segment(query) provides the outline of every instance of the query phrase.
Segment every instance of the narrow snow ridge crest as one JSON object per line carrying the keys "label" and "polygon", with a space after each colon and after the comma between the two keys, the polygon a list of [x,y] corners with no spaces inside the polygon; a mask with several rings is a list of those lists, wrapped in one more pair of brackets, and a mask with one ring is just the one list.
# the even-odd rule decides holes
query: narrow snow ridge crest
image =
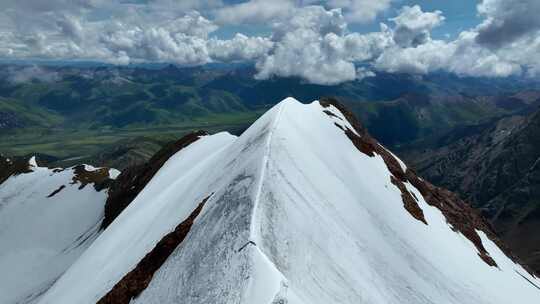
{"label": "narrow snow ridge crest", "polygon": [[274,132],[278,124],[281,117],[282,112],[287,103],[295,102],[298,103],[298,101],[292,97],[288,97],[276,105],[278,107],[277,114],[273,117],[273,121],[271,123],[270,130],[267,136],[264,148],[265,149],[263,157],[261,161],[261,169],[255,194],[253,209],[250,221],[250,232],[249,236],[251,241],[256,243],[258,240],[258,235],[256,231],[256,221],[257,211],[260,200],[260,198],[268,164],[269,157],[271,152],[271,144]]}
{"label": "narrow snow ridge crest", "polygon": [[260,240],[258,233],[258,228],[257,214],[261,197],[262,190],[270,157],[273,136],[282,116],[283,111],[287,104],[295,103],[299,103],[295,98],[288,97],[276,105],[277,109],[277,113],[272,119],[264,147],[264,153],[261,162],[261,167],[260,174],[256,188],[250,224],[249,243],[253,245],[249,250],[253,274],[249,279],[248,286],[244,295],[244,301],[247,303],[266,303],[270,304],[280,292],[284,284],[286,287],[286,279],[266,255],[257,245]]}

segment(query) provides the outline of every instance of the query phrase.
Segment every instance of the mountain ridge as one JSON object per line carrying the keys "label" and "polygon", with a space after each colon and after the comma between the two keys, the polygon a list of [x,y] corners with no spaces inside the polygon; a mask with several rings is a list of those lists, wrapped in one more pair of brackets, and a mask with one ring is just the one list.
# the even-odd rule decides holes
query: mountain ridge
{"label": "mountain ridge", "polygon": [[[381,303],[505,303],[516,300],[527,303],[540,295],[538,278],[514,261],[483,219],[466,204],[450,192],[433,186],[419,177],[393,154],[374,139],[354,116],[336,101],[326,99],[306,105],[289,97],[271,109],[238,137],[223,132],[212,135],[194,134],[180,140],[162,153],[154,167],[150,164],[152,177],[118,215],[54,284],[36,302],[40,304],[97,303],[226,303]],[[131,188],[130,182],[123,182],[123,189]]]}

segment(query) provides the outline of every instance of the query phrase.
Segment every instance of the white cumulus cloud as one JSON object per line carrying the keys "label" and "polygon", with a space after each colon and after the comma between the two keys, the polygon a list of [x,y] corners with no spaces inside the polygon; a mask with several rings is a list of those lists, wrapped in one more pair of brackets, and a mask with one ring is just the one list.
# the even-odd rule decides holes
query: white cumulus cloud
{"label": "white cumulus cloud", "polygon": [[378,14],[386,10],[390,7],[392,0],[329,0],[328,5],[333,8],[343,8],[345,16],[348,22],[354,22],[365,23],[370,22],[374,20]]}
{"label": "white cumulus cloud", "polygon": [[[540,8],[540,0],[482,0],[478,6],[478,15],[483,19],[478,26],[463,31],[453,40],[435,39],[431,32],[446,21],[442,11],[424,11],[419,5],[405,6],[398,10],[396,16],[381,24],[379,32],[363,33],[351,31],[350,24],[371,22],[399,1],[343,0],[250,0],[230,2],[219,0],[199,1],[155,0],[151,1],[99,0],[52,0],[46,1],[6,0],[0,2],[0,59],[24,59],[28,58],[74,60],[94,60],[120,64],[143,62],[169,62],[187,66],[201,65],[213,62],[255,61],[256,78],[265,79],[275,77],[297,77],[312,83],[328,85],[370,77],[377,71],[420,74],[444,71],[466,76],[502,77],[512,75],[540,76],[540,19],[536,16]],[[266,31],[253,31],[249,34],[230,30],[262,26]]]}
{"label": "white cumulus cloud", "polygon": [[[256,64],[258,71],[257,78],[266,79],[273,76],[300,77],[312,83],[329,85],[357,79],[358,76],[354,61],[370,59],[379,48],[383,48],[388,39],[384,38],[384,32],[368,35],[346,34],[347,25],[340,9],[325,10],[322,6],[309,6],[297,10],[293,16],[289,19],[275,24],[274,32],[272,39],[274,46],[267,55],[262,57]],[[363,78],[366,73],[362,73]]]}
{"label": "white cumulus cloud", "polygon": [[440,25],[445,19],[441,11],[427,12],[423,12],[419,5],[413,6],[404,6],[400,11],[400,13],[397,17],[389,19],[395,23],[394,36],[394,41],[401,47],[417,46],[427,42],[430,38],[430,33],[432,29]]}

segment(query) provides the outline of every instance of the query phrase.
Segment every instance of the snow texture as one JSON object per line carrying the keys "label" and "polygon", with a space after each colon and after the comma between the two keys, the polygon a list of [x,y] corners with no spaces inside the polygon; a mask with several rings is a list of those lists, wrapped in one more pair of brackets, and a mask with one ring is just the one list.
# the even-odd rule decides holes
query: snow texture
{"label": "snow texture", "polygon": [[[404,209],[400,191],[390,180],[391,174],[380,156],[370,157],[358,151],[337,124],[353,129],[336,107],[324,108],[317,102],[305,105],[289,97],[272,108],[239,137],[223,133],[204,137],[171,157],[134,201],[92,244],[40,300],[42,304],[94,303],[102,297],[148,253],[160,239],[188,217],[203,199],[213,193],[185,239],[155,274],[147,289],[131,303],[137,304],[170,303],[204,304],[208,303],[255,304],[361,304],[422,304],[433,303],[480,304],[537,303],[540,298],[540,281],[513,262],[483,233],[479,232],[486,249],[499,267],[490,267],[478,255],[476,247],[464,236],[452,230],[439,210],[427,204],[418,190],[409,183],[404,184],[417,197],[428,225],[416,220]],[[322,110],[330,110],[336,116],[328,115]]]}
{"label": "snow texture", "polygon": [[33,156],[28,163],[32,172],[9,177],[0,187],[0,303],[5,304],[20,303],[32,303],[53,284],[56,279],[74,262],[97,236],[99,232],[99,226],[103,217],[103,210],[107,191],[98,192],[91,186],[79,189],[80,183],[72,184],[74,173],[72,169],[54,170],[38,166]]}

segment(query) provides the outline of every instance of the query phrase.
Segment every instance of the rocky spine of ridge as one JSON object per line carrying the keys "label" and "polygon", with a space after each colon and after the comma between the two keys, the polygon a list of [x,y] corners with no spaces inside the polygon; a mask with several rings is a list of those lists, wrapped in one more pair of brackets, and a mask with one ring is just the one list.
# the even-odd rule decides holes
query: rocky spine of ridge
{"label": "rocky spine of ridge", "polygon": [[197,131],[186,135],[177,141],[167,145],[159,151],[147,162],[141,165],[132,166],[122,171],[110,188],[109,195],[105,205],[105,215],[101,227],[103,229],[107,228],[122,211],[132,202],[170,157],[199,139],[202,136],[208,135],[207,131]]}
{"label": "rocky spine of ridge", "polygon": [[104,296],[96,304],[129,304],[131,300],[139,296],[149,284],[155,272],[164,264],[167,259],[182,242],[188,234],[195,220],[200,213],[206,202],[212,195],[206,197],[190,215],[187,219],[180,223],[173,231],[162,238],[156,245],[137,265],[134,269],[127,274]]}
{"label": "rocky spine of ridge", "polygon": [[[481,259],[490,266],[498,267],[483,245],[481,239],[476,230],[482,231],[504,251],[506,255],[515,261],[519,261],[496,235],[490,224],[481,216],[479,212],[463,201],[455,194],[445,189],[437,187],[421,178],[409,167],[404,170],[395,156],[370,136],[366,128],[337,100],[333,98],[322,98],[320,102],[323,107],[333,106],[341,112],[353,127],[355,132],[336,124],[336,126],[343,130],[347,136],[359,151],[371,157],[378,155],[382,157],[392,175],[390,181],[401,190],[405,209],[416,219],[428,225],[413,193],[406,190],[404,183],[409,183],[419,190],[428,204],[440,210],[453,230],[460,233],[470,240],[475,246]],[[525,268],[532,274],[535,272],[524,264]]]}
{"label": "rocky spine of ridge", "polygon": [[540,110],[525,116],[516,116],[506,117],[483,125],[455,131],[441,139],[438,146],[418,151],[407,151],[404,155],[422,174],[435,183],[458,193],[486,216],[498,234],[518,256],[538,272],[540,268],[540,235],[536,232],[540,227],[540,206],[538,198],[540,194]]}

